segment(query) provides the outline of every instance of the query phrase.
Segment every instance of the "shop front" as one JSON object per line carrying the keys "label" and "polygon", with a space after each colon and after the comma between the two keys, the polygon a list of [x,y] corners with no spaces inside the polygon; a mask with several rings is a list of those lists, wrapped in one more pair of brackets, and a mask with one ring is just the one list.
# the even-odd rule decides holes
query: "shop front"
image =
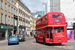
{"label": "shop front", "polygon": [[19,29],[19,34],[25,34],[26,27],[25,26],[21,26],[20,24]]}
{"label": "shop front", "polygon": [[4,40],[9,39],[7,38],[13,35],[13,27],[5,26],[0,26],[0,40]]}

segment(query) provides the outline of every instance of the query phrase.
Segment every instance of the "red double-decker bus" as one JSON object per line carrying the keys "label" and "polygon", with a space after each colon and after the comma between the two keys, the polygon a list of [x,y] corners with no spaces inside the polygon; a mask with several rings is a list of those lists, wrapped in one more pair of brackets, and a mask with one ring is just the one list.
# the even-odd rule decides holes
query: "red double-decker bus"
{"label": "red double-decker bus", "polygon": [[50,12],[46,14],[40,18],[36,21],[36,36],[37,34],[36,38],[36,42],[43,42],[44,44],[49,43],[61,44],[62,43],[67,43],[67,34],[66,23],[64,14],[60,12]]}

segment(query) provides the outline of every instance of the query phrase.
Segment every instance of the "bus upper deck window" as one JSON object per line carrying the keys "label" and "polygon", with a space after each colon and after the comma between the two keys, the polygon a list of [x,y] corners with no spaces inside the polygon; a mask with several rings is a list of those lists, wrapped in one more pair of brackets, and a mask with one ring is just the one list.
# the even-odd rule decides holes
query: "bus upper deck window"
{"label": "bus upper deck window", "polygon": [[47,16],[45,16],[45,20],[47,20]]}
{"label": "bus upper deck window", "polygon": [[52,15],[52,18],[62,18],[62,16],[60,15]]}
{"label": "bus upper deck window", "polygon": [[42,21],[44,19],[41,19],[41,23]]}

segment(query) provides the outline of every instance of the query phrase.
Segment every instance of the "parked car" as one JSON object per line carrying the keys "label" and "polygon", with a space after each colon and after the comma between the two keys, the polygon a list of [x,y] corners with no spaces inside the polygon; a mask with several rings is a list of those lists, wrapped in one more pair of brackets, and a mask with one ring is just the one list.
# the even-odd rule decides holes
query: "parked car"
{"label": "parked car", "polygon": [[20,34],[18,35],[19,41],[25,41],[25,35],[24,34]]}
{"label": "parked car", "polygon": [[19,40],[17,36],[12,36],[8,38],[8,45],[11,44],[15,43],[19,44]]}

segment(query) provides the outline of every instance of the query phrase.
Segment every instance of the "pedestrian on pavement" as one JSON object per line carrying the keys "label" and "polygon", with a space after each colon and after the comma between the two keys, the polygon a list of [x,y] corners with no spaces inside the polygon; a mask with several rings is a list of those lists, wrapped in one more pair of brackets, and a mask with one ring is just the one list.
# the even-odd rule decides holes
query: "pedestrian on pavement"
{"label": "pedestrian on pavement", "polygon": [[31,37],[32,36],[32,32],[30,32]]}

